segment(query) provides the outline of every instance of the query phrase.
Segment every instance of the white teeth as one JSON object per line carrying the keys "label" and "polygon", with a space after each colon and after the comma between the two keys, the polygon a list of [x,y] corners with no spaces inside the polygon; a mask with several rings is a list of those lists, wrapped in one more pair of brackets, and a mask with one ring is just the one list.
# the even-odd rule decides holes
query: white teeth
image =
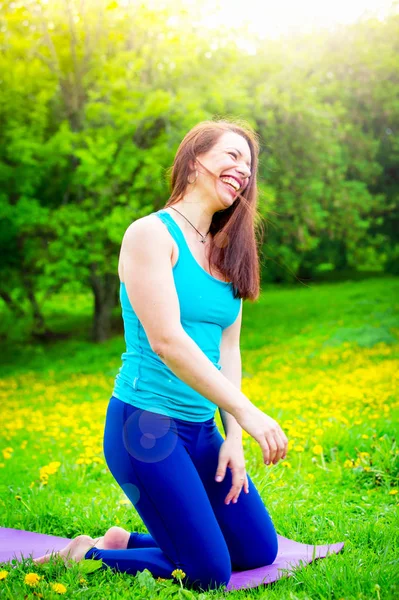
{"label": "white teeth", "polygon": [[230,184],[237,192],[240,188],[240,186],[239,184],[234,178],[227,176],[222,176],[221,178],[223,182]]}

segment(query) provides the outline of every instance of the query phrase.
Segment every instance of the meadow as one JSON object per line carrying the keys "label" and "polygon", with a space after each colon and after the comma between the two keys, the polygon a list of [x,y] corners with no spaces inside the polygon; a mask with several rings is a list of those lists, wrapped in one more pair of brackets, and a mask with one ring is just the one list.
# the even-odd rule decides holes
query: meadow
{"label": "meadow", "polygon": [[[229,597],[277,600],[385,600],[398,598],[399,405],[399,278],[387,277],[355,281],[265,286],[257,303],[244,303],[241,343],[244,393],[259,407],[278,421],[290,440],[287,458],[276,465],[264,466],[259,445],[244,432],[245,453],[248,472],[261,495],[280,535],[308,544],[346,543],[342,552],[313,563],[272,584],[260,588],[230,593]],[[46,313],[52,328],[60,333],[60,339],[44,344],[26,345],[20,342],[4,346],[0,385],[2,428],[0,442],[0,524],[4,526],[69,537],[85,533],[97,538],[114,524],[145,533],[146,529],[136,511],[108,471],[102,453],[102,437],[106,407],[125,344],[120,333],[101,345],[87,342],[91,308],[90,298],[61,296],[46,302]],[[146,571],[133,576],[95,568],[94,561],[84,561],[67,568],[58,560],[39,567],[27,559],[20,564],[0,564],[0,598],[81,598],[89,599],[178,598],[224,598],[224,589],[200,594],[183,588],[177,577],[159,581]],[[216,421],[223,433],[219,412]]]}

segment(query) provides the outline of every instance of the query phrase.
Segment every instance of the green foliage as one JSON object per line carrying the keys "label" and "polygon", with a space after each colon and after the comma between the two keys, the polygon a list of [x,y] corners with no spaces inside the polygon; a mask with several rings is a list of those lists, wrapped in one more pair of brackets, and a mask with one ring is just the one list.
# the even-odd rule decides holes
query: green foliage
{"label": "green foliage", "polygon": [[102,567],[102,560],[100,559],[87,559],[85,560],[80,563],[79,568],[82,574],[89,574],[98,570]]}
{"label": "green foliage", "polygon": [[384,22],[372,18],[332,31],[274,41],[251,39],[257,54],[248,54],[235,40],[246,33],[223,28],[211,34],[197,24],[202,8],[182,2],[165,3],[155,10],[143,4],[56,2],[3,2],[1,54],[0,130],[0,296],[15,317],[31,313],[34,333],[47,333],[41,307],[47,296],[61,289],[92,290],[94,301],[93,335],[98,341],[110,335],[110,318],[117,299],[117,260],[123,233],[131,222],[166,204],[169,190],[166,174],[180,142],[189,129],[201,120],[223,116],[244,118],[259,132],[262,144],[259,172],[259,211],[267,223],[267,234],[262,251],[262,278],[265,283],[317,277],[318,266],[327,263],[337,270],[366,268],[399,274],[399,253],[396,238],[399,222],[398,140],[399,112],[397,88],[399,19],[395,11]]}

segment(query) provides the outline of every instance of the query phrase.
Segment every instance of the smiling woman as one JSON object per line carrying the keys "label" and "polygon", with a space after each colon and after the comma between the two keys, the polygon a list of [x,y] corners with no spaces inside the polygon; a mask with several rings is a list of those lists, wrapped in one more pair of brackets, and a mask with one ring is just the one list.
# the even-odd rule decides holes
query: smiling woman
{"label": "smiling woman", "polygon": [[[259,296],[259,265],[254,227],[257,195],[256,178],[259,148],[256,134],[246,125],[221,120],[202,122],[189,131],[178,148],[171,174],[172,193],[164,208],[132,223],[125,233],[119,258],[120,296],[125,333],[126,348],[108,407],[104,435],[104,454],[110,471],[147,526],[149,534],[144,536],[114,527],[99,540],[80,535],[61,551],[61,555],[75,558],[102,558],[103,564],[131,574],[147,568],[155,576],[166,578],[181,568],[189,586],[206,590],[228,584],[233,570],[248,570],[272,564],[278,552],[277,533],[264,503],[246,471],[242,440],[242,428],[259,443],[265,463],[277,462],[286,455],[288,440],[278,423],[255,406],[241,391],[241,363],[239,345],[243,300]],[[218,406],[227,438],[221,436],[214,419]]]}
{"label": "smiling woman", "polygon": [[[202,122],[196,126],[185,136],[178,149],[171,171],[171,181],[172,193],[164,208],[178,210],[183,218],[177,218],[182,227],[189,245],[193,245],[193,253],[200,263],[207,263],[209,270],[215,269],[233,283],[239,297],[254,300],[258,299],[260,278],[256,234],[262,234],[261,230],[255,231],[254,222],[259,221],[257,211],[257,174],[259,147],[258,136],[246,124],[220,120]],[[194,231],[201,235],[201,242],[209,235],[200,254],[196,248],[198,237]]]}

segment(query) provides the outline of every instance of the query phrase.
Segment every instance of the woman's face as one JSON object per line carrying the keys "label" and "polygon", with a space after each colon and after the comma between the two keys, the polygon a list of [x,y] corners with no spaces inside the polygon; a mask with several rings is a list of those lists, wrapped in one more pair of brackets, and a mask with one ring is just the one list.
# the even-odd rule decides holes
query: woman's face
{"label": "woman's face", "polygon": [[[237,192],[242,193],[247,186],[251,172],[251,154],[249,145],[245,138],[234,132],[228,131],[223,133],[216,143],[208,152],[198,156],[199,161],[218,178],[216,182],[196,161],[196,167],[198,171],[198,177],[194,184],[197,192],[206,195],[207,198],[215,200],[214,210],[221,210],[231,205],[237,197]],[[190,180],[194,179],[194,175],[190,175]]]}

